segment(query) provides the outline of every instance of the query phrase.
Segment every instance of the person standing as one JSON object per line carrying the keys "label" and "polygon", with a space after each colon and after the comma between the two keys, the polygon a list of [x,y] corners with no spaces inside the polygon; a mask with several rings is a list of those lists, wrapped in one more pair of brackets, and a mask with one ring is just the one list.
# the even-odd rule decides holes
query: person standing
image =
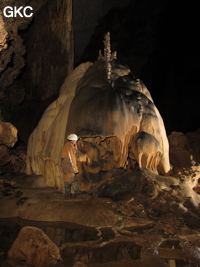
{"label": "person standing", "polygon": [[[61,166],[64,174],[64,178],[63,176],[64,181],[65,195],[72,197],[76,195],[81,193],[82,192],[78,189],[78,185],[76,180],[75,179],[76,174],[78,174],[77,161],[76,149],[76,145],[78,138],[78,136],[77,135],[72,133],[73,134],[68,135],[67,138],[68,140],[64,146],[61,157],[62,158],[61,162]],[[76,194],[72,194],[71,191],[71,187],[72,187],[75,193]]]}

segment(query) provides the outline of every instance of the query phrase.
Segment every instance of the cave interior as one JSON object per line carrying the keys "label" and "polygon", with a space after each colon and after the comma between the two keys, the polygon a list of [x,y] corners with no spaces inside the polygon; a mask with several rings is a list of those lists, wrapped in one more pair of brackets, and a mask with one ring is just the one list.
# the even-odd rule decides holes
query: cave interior
{"label": "cave interior", "polygon": [[[114,0],[72,0],[19,0],[1,0],[0,7],[0,184],[0,236],[0,263],[3,267],[22,266],[49,266],[72,267],[153,266],[167,266],[174,267],[199,266],[200,205],[200,129],[199,124],[200,114],[197,82],[198,72],[198,26],[197,1],[193,3],[165,0]],[[148,100],[149,105],[157,107],[163,120],[169,147],[169,159],[172,169],[167,173],[144,171],[139,168],[133,168],[131,159],[125,169],[117,160],[119,141],[108,131],[106,139],[102,133],[107,124],[103,124],[99,132],[94,132],[92,136],[80,131],[80,135],[84,136],[84,150],[88,147],[94,161],[87,169],[92,173],[84,177],[82,188],[87,192],[75,199],[65,199],[57,182],[53,183],[48,181],[47,188],[37,165],[41,166],[50,178],[57,174],[56,160],[50,161],[43,168],[44,155],[40,159],[36,158],[27,174],[27,163],[30,157],[27,153],[33,131],[43,123],[44,133],[50,117],[57,116],[56,109],[45,122],[44,114],[58,103],[62,104],[62,97],[72,94],[74,88],[66,85],[71,76],[80,93],[88,81],[80,78],[91,69],[93,79],[87,84],[103,83],[104,74],[96,74],[94,67],[104,69],[98,62],[99,51],[105,51],[105,34],[110,33],[110,48],[117,53],[117,62],[113,67],[120,66],[120,78],[131,74],[135,82],[142,81],[142,88],[148,88],[152,98],[142,91],[142,103]],[[16,254],[11,247],[20,230],[26,225],[41,228],[59,248],[59,252],[49,243],[49,258],[37,249],[32,254],[41,253],[41,258],[32,259],[27,250]],[[33,17],[4,17],[3,9],[7,6],[31,6],[33,10]],[[101,165],[100,174],[96,171],[100,166],[94,157],[97,143],[102,145],[102,151],[106,146],[112,163]],[[82,93],[86,109],[81,109],[83,114],[89,105],[94,108],[93,115],[98,123],[97,117],[106,114],[103,110],[104,105],[94,105],[86,93]],[[67,127],[74,129],[76,123],[83,126],[78,116],[74,116],[77,107],[74,100],[80,101],[76,94],[69,113],[75,124],[68,122]],[[41,135],[31,146],[40,148],[38,143],[46,139]],[[101,96],[101,101],[107,103],[109,98],[109,93]],[[39,240],[34,231],[34,240]],[[69,87],[64,94],[64,86]],[[159,142],[163,141],[161,132]],[[53,260],[54,253],[59,255]],[[122,132],[125,126],[121,122]],[[94,183],[87,182],[93,179]],[[13,233],[11,238],[8,232]]]}

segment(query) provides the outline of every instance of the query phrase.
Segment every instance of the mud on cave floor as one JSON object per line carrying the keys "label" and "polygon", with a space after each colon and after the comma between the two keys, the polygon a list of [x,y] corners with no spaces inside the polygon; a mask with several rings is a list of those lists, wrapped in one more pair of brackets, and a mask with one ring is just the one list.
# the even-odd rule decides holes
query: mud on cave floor
{"label": "mud on cave floor", "polygon": [[173,195],[174,187],[171,191],[163,190],[155,193],[154,183],[149,181],[142,175],[123,176],[123,185],[119,184],[119,176],[113,184],[112,179],[98,187],[98,195],[96,189],[90,191],[90,194],[85,194],[72,198],[66,197],[55,189],[45,187],[41,176],[28,176],[24,174],[13,175],[7,174],[0,176],[0,266],[7,267],[7,253],[22,227],[27,226],[35,226],[43,230],[47,235],[60,249],[62,260],[53,266],[62,267],[72,267],[76,261],[82,261],[89,267],[118,267],[173,266],[200,266],[200,240],[200,224],[199,215],[194,216],[194,210],[190,214],[182,211],[178,205],[179,199]]}

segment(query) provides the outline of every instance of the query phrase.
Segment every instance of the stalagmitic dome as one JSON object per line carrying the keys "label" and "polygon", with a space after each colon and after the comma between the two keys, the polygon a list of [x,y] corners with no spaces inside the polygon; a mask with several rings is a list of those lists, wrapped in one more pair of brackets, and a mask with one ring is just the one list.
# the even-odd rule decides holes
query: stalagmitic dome
{"label": "stalagmitic dome", "polygon": [[135,166],[139,165],[140,168],[146,168],[156,172],[168,173],[170,171],[168,142],[163,121],[154,103],[148,90],[142,82],[133,75],[128,67],[123,65],[117,60],[116,53],[111,54],[109,42],[109,34],[107,34],[105,40],[104,56],[100,55],[99,59],[93,64],[88,62],[77,67],[67,78],[61,89],[59,98],[48,107],[43,116],[40,122],[30,137],[28,145],[28,173],[44,174],[48,186],[55,185],[61,187],[62,173],[60,168],[61,152],[67,135],[73,131],[81,138],[78,142],[79,158],[78,157],[81,180],[80,187],[86,189],[90,187],[94,179],[101,180],[104,176],[108,174],[112,175],[114,169],[122,168],[128,165]]}

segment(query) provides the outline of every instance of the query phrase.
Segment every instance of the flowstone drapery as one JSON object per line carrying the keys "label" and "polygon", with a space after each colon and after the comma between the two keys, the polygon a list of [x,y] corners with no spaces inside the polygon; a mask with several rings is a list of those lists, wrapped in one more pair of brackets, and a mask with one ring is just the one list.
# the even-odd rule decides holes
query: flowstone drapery
{"label": "flowstone drapery", "polygon": [[100,181],[106,177],[111,176],[116,169],[138,166],[140,168],[149,169],[154,172],[168,173],[170,169],[169,159],[168,142],[163,121],[154,103],[148,90],[142,82],[133,75],[128,67],[121,64],[117,59],[116,52],[111,55],[110,44],[110,37],[108,32],[104,41],[105,47],[103,56],[100,52],[99,58],[94,64],[90,63],[82,64],[69,75],[61,89],[61,93],[58,99],[50,105],[44,114],[40,122],[30,137],[28,147],[28,160],[27,169],[28,173],[42,174],[44,176],[48,186],[57,186],[61,189],[62,179],[62,173],[60,169],[60,156],[67,134],[74,132],[79,136],[78,147],[79,154],[78,158],[79,170],[79,185],[81,189],[89,189],[92,183]]}
{"label": "flowstone drapery", "polygon": [[64,144],[66,124],[68,119],[68,115],[70,104],[74,96],[77,85],[78,82],[85,72],[91,65],[91,63],[85,63],[76,68],[66,79],[60,90],[60,95],[57,100],[52,103],[46,110],[43,115],[39,123],[30,136],[29,139],[27,151],[27,167],[26,172],[29,174],[43,175],[47,185],[52,187],[56,186],[60,189],[62,189],[63,183],[62,179],[61,160],[61,154]]}

